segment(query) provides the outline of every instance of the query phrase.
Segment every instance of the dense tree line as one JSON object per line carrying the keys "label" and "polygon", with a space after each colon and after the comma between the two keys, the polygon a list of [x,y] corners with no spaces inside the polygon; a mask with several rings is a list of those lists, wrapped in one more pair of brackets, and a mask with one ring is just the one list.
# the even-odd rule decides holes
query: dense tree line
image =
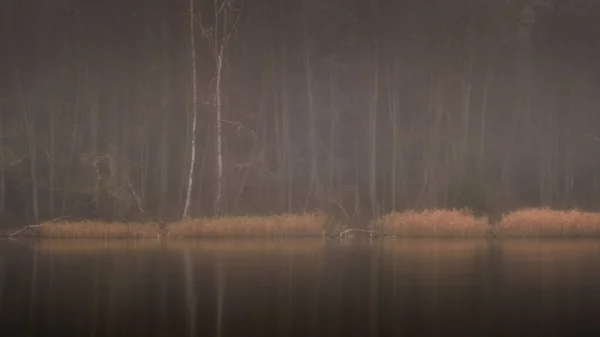
{"label": "dense tree line", "polygon": [[[193,136],[196,156],[189,208],[190,216],[303,211],[321,209],[353,217],[396,210],[433,207],[469,207],[491,213],[524,206],[597,208],[600,200],[600,111],[600,66],[597,61],[600,52],[600,5],[594,1],[506,0],[443,1],[439,0],[300,0],[194,0],[192,28],[189,1],[164,0],[94,1],[90,0],[5,0],[0,6],[0,212],[4,221],[32,222],[62,216],[98,217],[109,219],[172,219],[182,217],[187,195]],[[196,132],[192,134],[193,106],[193,73],[196,80]],[[195,46],[195,71],[191,66],[191,40]]]}

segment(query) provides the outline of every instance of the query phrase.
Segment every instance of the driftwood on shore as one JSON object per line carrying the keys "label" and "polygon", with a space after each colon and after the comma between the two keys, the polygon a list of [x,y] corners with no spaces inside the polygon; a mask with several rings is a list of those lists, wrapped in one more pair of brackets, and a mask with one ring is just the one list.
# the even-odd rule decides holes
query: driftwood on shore
{"label": "driftwood on shore", "polygon": [[12,238],[25,231],[28,230],[30,231],[30,236],[34,235],[33,231],[35,228],[39,228],[43,226],[45,224],[41,223],[43,224],[35,225],[28,225],[18,229],[14,229],[0,233],[0,237],[3,237]]}
{"label": "driftwood on shore", "polygon": [[35,236],[34,230],[43,227],[45,224],[50,223],[61,220],[66,218],[68,217],[60,217],[35,225],[27,225],[17,229],[6,230],[5,232],[0,232],[0,237],[4,237],[13,238],[19,234],[27,230],[29,230],[29,236]]}
{"label": "driftwood on shore", "polygon": [[348,229],[340,229],[331,237],[341,239],[355,239],[359,235],[365,235],[369,237],[369,239],[380,238],[396,238],[392,235],[384,235],[380,232],[373,230],[367,229],[353,228]]}

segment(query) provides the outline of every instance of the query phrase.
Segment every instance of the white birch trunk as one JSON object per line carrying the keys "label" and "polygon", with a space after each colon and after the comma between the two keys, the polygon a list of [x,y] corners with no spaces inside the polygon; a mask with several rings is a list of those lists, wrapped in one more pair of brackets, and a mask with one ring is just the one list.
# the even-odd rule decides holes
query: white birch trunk
{"label": "white birch trunk", "polygon": [[196,135],[197,113],[197,90],[196,67],[195,39],[194,28],[194,0],[189,0],[190,22],[190,37],[191,57],[192,79],[192,115],[193,113],[192,122],[191,147],[191,156],[189,173],[187,194],[183,214],[184,219],[188,217],[191,200],[191,196],[193,185],[193,176],[195,164],[196,144]]}

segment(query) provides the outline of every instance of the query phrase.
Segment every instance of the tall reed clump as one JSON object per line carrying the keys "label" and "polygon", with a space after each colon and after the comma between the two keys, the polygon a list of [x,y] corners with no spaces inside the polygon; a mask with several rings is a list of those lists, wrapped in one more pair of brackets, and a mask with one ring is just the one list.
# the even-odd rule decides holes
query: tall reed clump
{"label": "tall reed clump", "polygon": [[600,236],[600,213],[585,212],[576,209],[563,211],[564,210],[552,210],[547,208],[535,209],[523,209],[511,212],[503,216],[498,226],[497,233],[500,236],[548,237],[579,237]]}
{"label": "tall reed clump", "polygon": [[36,234],[37,236],[51,238],[137,238],[141,239],[152,238],[157,238],[159,231],[156,224],[148,223],[128,223],[114,222],[92,221],[70,222],[64,221],[46,223],[40,227]]}
{"label": "tall reed clump", "polygon": [[408,236],[413,237],[453,237],[476,236],[486,236],[489,227],[487,219],[475,217],[469,209],[434,209],[432,210],[414,211],[396,212],[385,215],[380,218],[376,226],[382,235],[392,235],[398,237]]}
{"label": "tall reed clump", "polygon": [[308,237],[323,236],[327,221],[327,215],[323,213],[305,213],[303,214],[294,214],[259,216],[227,216],[213,219],[207,218],[200,218],[184,220],[171,224],[167,236],[176,238],[195,237]]}

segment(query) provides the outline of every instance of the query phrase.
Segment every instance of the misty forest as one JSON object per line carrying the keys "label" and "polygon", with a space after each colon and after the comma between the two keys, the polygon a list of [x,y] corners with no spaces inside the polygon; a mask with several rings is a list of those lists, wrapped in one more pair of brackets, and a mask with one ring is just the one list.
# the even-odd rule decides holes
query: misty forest
{"label": "misty forest", "polygon": [[467,207],[485,215],[523,207],[600,209],[600,62],[600,2],[583,0],[401,0],[395,1],[373,0],[131,0],[83,1],[67,0],[3,0],[0,5],[0,219],[3,224],[23,225],[66,216],[120,221],[171,220],[185,217],[285,213],[319,210],[358,219],[398,210]]}

